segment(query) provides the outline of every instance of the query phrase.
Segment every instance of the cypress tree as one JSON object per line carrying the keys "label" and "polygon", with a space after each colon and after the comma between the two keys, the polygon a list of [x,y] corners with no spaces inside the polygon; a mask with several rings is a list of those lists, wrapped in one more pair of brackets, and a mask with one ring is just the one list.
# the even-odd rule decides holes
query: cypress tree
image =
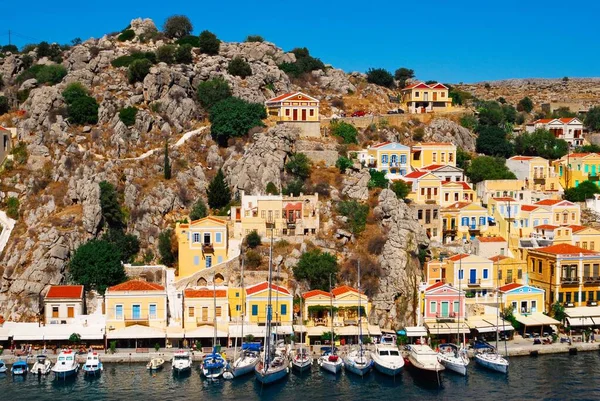
{"label": "cypress tree", "polygon": [[225,180],[224,174],[220,168],[218,172],[209,185],[207,193],[209,206],[213,209],[219,209],[227,205],[231,200],[231,192]]}
{"label": "cypress tree", "polygon": [[168,180],[171,179],[171,167],[169,159],[168,146],[168,141],[165,142],[164,162],[164,178]]}

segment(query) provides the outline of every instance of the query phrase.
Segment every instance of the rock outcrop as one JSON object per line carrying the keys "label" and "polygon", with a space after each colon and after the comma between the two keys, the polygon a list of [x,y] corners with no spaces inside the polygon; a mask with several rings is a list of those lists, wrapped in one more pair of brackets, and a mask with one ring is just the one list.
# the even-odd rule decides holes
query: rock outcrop
{"label": "rock outcrop", "polygon": [[425,127],[425,132],[424,141],[429,142],[450,142],[468,152],[474,152],[475,150],[476,135],[467,129],[452,121],[442,118],[435,118],[430,124]]}
{"label": "rock outcrop", "polygon": [[363,168],[364,169],[354,170],[355,169],[350,170],[344,178],[343,182],[342,195],[345,195],[352,199],[363,201],[367,200],[369,196],[368,188],[368,184],[370,180],[370,174],[368,170]]}

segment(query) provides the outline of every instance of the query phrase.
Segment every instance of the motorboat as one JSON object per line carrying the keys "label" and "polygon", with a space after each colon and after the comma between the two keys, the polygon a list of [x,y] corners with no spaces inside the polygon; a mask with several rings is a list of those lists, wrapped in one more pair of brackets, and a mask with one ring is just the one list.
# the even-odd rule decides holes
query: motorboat
{"label": "motorboat", "polygon": [[26,362],[20,359],[16,361],[15,361],[11,368],[11,372],[13,375],[17,375],[22,376],[26,375],[28,371],[28,366]]}
{"label": "motorboat", "polygon": [[385,345],[394,346],[398,345],[396,343],[396,336],[391,334],[385,334],[381,337],[380,342],[380,344]]}
{"label": "motorboat", "polygon": [[362,348],[351,351],[344,359],[344,368],[349,372],[353,373],[362,377],[363,376],[370,372],[373,366],[373,361],[371,358],[369,353],[361,347]]}
{"label": "motorboat", "polygon": [[447,369],[454,372],[464,376],[467,374],[467,367],[470,362],[465,349],[461,348],[454,344],[451,343],[447,344],[441,344],[439,347],[438,357],[438,361]]}
{"label": "motorboat", "polygon": [[318,358],[317,362],[320,367],[324,370],[328,372],[333,374],[337,374],[341,372],[343,364],[343,359],[336,354],[336,347],[322,347],[322,355]]}
{"label": "motorboat", "polygon": [[34,364],[31,369],[31,373],[35,375],[35,374],[46,375],[50,373],[51,372],[52,364],[50,360],[48,359],[46,355],[39,355],[36,357],[36,361]]}
{"label": "motorboat", "polygon": [[182,350],[178,350],[174,355],[172,361],[172,371],[177,374],[186,372],[190,372],[192,367],[192,360],[191,355],[188,351]]}
{"label": "motorboat", "polygon": [[64,349],[59,353],[56,364],[52,368],[52,372],[54,372],[56,378],[66,378],[70,376],[76,375],[79,369],[79,365],[76,359],[76,355],[74,351],[69,349]]}
{"label": "motorboat", "polygon": [[405,364],[405,362],[397,346],[388,344],[379,344],[375,346],[375,350],[371,352],[371,359],[373,360],[374,368],[381,373],[392,377],[398,375],[401,371]]}
{"label": "motorboat", "polygon": [[440,374],[445,368],[438,360],[438,353],[426,344],[414,344],[407,346],[408,352],[408,359],[412,368],[415,373],[420,375],[427,379],[435,377],[437,385],[441,385]]}
{"label": "motorboat", "polygon": [[313,359],[305,348],[302,347],[295,352],[292,361],[292,368],[300,372],[311,369],[313,363]]}
{"label": "motorboat", "polygon": [[217,351],[214,347],[213,350],[210,354],[206,355],[203,361],[202,366],[202,373],[206,378],[215,379],[219,378],[224,372],[228,364],[226,360]]}
{"label": "motorboat", "polygon": [[155,357],[150,360],[146,366],[147,370],[153,371],[157,371],[162,369],[164,365],[164,361],[165,362],[163,358]]}
{"label": "motorboat", "polygon": [[86,362],[83,366],[83,370],[85,375],[99,375],[103,370],[103,365],[99,358],[99,353],[92,351],[87,354]]}
{"label": "motorboat", "polygon": [[223,374],[224,378],[230,379],[235,377],[239,377],[253,372],[255,367],[260,359],[260,343],[243,343],[241,354],[230,366],[229,370]]}
{"label": "motorboat", "polygon": [[474,344],[475,354],[475,361],[481,366],[490,370],[496,371],[502,373],[508,373],[509,365],[508,360],[498,353],[496,348],[484,341],[479,341]]}
{"label": "motorboat", "polygon": [[0,374],[5,373],[6,373],[7,369],[6,365],[4,361],[0,359]]}
{"label": "motorboat", "polygon": [[267,359],[268,364],[261,360],[255,367],[255,376],[257,380],[263,384],[270,384],[278,381],[286,377],[289,373],[289,362],[287,358],[281,355],[276,354],[272,357]]}

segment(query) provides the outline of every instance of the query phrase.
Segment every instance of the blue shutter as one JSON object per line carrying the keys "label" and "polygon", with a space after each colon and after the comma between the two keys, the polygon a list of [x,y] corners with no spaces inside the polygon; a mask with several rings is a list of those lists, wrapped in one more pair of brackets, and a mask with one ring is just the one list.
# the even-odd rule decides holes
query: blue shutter
{"label": "blue shutter", "polygon": [[461,221],[461,225],[464,226],[468,226],[468,221],[469,221],[468,217],[462,217]]}
{"label": "blue shutter", "polygon": [[282,304],[281,307],[281,313],[282,317],[283,315],[287,315],[287,306],[286,304]]}
{"label": "blue shutter", "polygon": [[480,217],[479,220],[479,225],[481,226],[485,226],[485,217]]}
{"label": "blue shutter", "polygon": [[199,256],[194,256],[194,265],[197,266],[198,266],[200,262],[199,260]]}
{"label": "blue shutter", "polygon": [[258,314],[258,305],[252,305],[252,316],[257,316]]}

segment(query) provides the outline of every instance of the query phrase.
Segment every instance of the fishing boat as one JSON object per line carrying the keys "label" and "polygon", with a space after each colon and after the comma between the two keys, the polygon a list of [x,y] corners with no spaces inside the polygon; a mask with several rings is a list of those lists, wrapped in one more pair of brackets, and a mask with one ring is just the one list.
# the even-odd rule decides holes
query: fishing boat
{"label": "fishing boat", "polygon": [[465,349],[461,348],[454,344],[449,343],[439,345],[438,359],[441,364],[447,369],[456,373],[463,375],[463,376],[467,374],[467,367],[469,363],[469,359]]}
{"label": "fishing boat", "polygon": [[488,343],[484,341],[478,341],[474,344],[475,354],[475,361],[481,366],[490,370],[496,371],[502,373],[508,373],[509,363],[503,356],[498,353],[497,349]]}
{"label": "fishing boat", "polygon": [[103,365],[99,358],[99,353],[92,351],[87,354],[86,360],[83,366],[83,371],[85,375],[93,376],[98,375],[103,371]]}
{"label": "fishing boat", "polygon": [[6,365],[4,361],[0,359],[0,374],[5,373],[6,373],[7,369]]}
{"label": "fishing boat", "polygon": [[15,361],[11,368],[11,372],[13,375],[17,375],[22,376],[26,375],[28,371],[28,366],[26,362],[20,359],[16,361]]}
{"label": "fishing boat", "polygon": [[211,353],[205,356],[202,365],[202,373],[206,378],[215,379],[219,378],[224,372],[228,362],[224,359],[220,353],[218,353],[216,347],[214,347]]}
{"label": "fishing boat", "polygon": [[51,372],[52,364],[50,360],[45,356],[47,355],[39,355],[36,357],[36,361],[34,364],[31,369],[31,373],[33,374],[46,375],[50,373]]}
{"label": "fishing boat", "polygon": [[179,350],[173,355],[172,366],[172,371],[177,374],[190,372],[192,367],[192,361],[191,354],[187,351],[183,350]]}
{"label": "fishing boat", "polygon": [[292,368],[299,372],[303,372],[311,368],[313,363],[313,359],[304,347],[303,335],[304,327],[302,324],[303,320],[303,316],[302,295],[300,298],[300,314],[299,319],[301,323],[300,330],[300,347],[294,353],[292,360]]}
{"label": "fishing boat", "polygon": [[330,336],[332,347],[322,347],[322,354],[317,361],[319,366],[324,370],[334,374],[337,374],[341,372],[343,364],[343,360],[336,354],[335,341],[335,335],[333,327],[334,316],[333,303],[332,283],[332,278],[331,273],[329,277],[330,291],[330,306],[331,328]]}
{"label": "fishing boat", "polygon": [[277,354],[271,340],[272,332],[272,264],[273,232],[273,225],[270,225],[271,229],[271,233],[269,257],[268,286],[267,313],[267,317],[265,335],[265,349],[263,355],[263,360],[258,363],[255,367],[255,376],[258,381],[264,385],[273,383],[283,379],[289,374],[289,363],[288,358],[280,354]]}
{"label": "fishing boat", "polygon": [[150,360],[146,366],[146,369],[150,371],[157,371],[162,369],[164,365],[164,361],[165,362],[163,358],[155,357]]}
{"label": "fishing boat", "polygon": [[358,263],[358,291],[359,295],[358,312],[359,343],[358,349],[351,351],[344,359],[344,368],[349,372],[353,373],[362,377],[368,373],[369,373],[372,368],[373,362],[370,357],[370,354],[364,350],[362,339],[362,319],[361,302],[360,267],[360,263]]}
{"label": "fishing boat", "polygon": [[426,344],[413,344],[407,347],[408,351],[408,359],[413,370],[413,372],[421,376],[426,379],[430,379],[435,378],[437,385],[441,385],[440,374],[445,368],[438,360],[438,353]]}
{"label": "fishing boat", "polygon": [[375,346],[375,350],[371,352],[371,359],[373,360],[374,368],[379,372],[392,377],[398,375],[401,371],[405,364],[405,362],[397,346],[384,343],[382,343]]}
{"label": "fishing boat", "polygon": [[63,379],[71,376],[76,375],[80,367],[76,359],[76,355],[74,351],[69,349],[64,349],[59,353],[56,364],[52,367],[52,371],[57,379]]}

